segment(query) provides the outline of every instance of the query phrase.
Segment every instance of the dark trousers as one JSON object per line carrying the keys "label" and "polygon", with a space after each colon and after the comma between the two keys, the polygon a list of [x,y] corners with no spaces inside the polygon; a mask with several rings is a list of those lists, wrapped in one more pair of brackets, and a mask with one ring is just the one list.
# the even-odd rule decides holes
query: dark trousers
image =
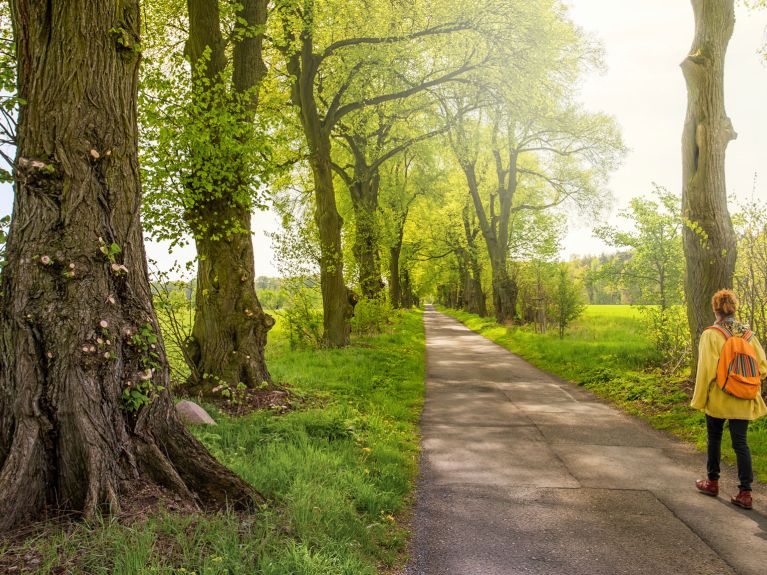
{"label": "dark trousers", "polygon": [[750,491],[753,480],[753,475],[751,455],[747,442],[747,433],[749,421],[733,419],[728,420],[716,418],[706,415],[707,429],[708,457],[707,471],[709,480],[718,480],[720,476],[721,445],[725,420],[729,422],[732,447],[736,454],[740,490]]}

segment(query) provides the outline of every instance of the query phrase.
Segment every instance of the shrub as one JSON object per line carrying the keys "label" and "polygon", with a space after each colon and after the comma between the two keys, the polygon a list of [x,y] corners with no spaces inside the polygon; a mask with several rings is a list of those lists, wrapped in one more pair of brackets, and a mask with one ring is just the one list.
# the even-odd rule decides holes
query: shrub
{"label": "shrub", "polygon": [[351,321],[353,332],[357,334],[370,335],[381,333],[387,326],[391,324],[396,312],[384,297],[376,298],[363,298],[355,305],[354,316]]}

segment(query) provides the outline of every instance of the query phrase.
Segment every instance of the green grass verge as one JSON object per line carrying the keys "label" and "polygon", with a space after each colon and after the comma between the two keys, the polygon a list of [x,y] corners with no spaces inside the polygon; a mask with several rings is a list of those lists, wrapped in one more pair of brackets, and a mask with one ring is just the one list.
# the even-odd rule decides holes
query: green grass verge
{"label": "green grass verge", "polygon": [[[705,450],[706,444],[705,420],[703,414],[689,407],[692,389],[686,373],[676,377],[665,376],[658,370],[648,367],[655,363],[656,358],[652,343],[645,333],[638,310],[630,306],[588,306],[582,317],[577,320],[561,341],[556,333],[536,333],[526,326],[503,327],[494,320],[456,310],[440,308],[441,311],[460,321],[473,330],[517,354],[538,367],[569,381],[585,387],[629,413],[643,418],[653,426],[694,444],[699,450]],[[767,481],[767,417],[750,424],[749,443],[752,453],[755,475],[762,481]],[[723,458],[731,464],[735,462],[734,453],[729,445],[729,437],[725,437],[723,444]]]}
{"label": "green grass verge", "polygon": [[219,458],[257,488],[270,502],[263,511],[248,517],[225,514],[184,517],[162,514],[132,528],[107,519],[94,526],[76,525],[24,543],[39,562],[36,573],[141,574],[254,575],[362,575],[373,574],[401,564],[408,536],[407,513],[417,468],[417,423],[423,400],[424,366],[424,338],[421,313],[409,312],[397,316],[388,333],[357,339],[348,349],[291,351],[278,329],[270,335],[268,362],[275,381],[289,384],[294,392],[305,397],[301,408],[280,416],[264,410],[238,419],[214,413],[219,425],[197,430],[198,436]]}

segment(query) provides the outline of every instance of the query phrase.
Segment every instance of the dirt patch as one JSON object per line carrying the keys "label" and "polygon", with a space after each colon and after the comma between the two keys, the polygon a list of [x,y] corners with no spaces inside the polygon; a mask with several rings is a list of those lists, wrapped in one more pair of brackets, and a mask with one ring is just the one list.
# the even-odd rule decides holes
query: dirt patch
{"label": "dirt patch", "polygon": [[278,413],[285,413],[294,409],[299,402],[298,398],[285,389],[273,390],[248,389],[235,392],[233,397],[216,399],[212,401],[221,411],[235,417],[243,416],[259,410],[269,410]]}
{"label": "dirt patch", "polygon": [[252,389],[248,388],[240,389],[228,389],[220,390],[214,395],[202,397],[193,395],[185,386],[178,385],[174,387],[174,395],[178,398],[186,398],[199,404],[207,404],[215,406],[219,411],[233,417],[241,417],[260,410],[268,410],[280,414],[295,410],[305,402],[304,398],[291,391],[288,385],[282,385],[278,388]]}

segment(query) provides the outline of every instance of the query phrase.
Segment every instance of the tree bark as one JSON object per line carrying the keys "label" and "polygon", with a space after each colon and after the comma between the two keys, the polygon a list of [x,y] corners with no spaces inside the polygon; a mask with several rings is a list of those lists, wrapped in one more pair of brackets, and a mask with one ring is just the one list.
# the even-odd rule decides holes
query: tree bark
{"label": "tree bark", "polygon": [[[189,181],[190,197],[198,198],[187,210],[186,217],[195,238],[198,262],[195,316],[188,354],[193,363],[190,383],[191,391],[208,394],[220,384],[235,388],[240,383],[252,388],[272,381],[263,356],[268,333],[275,321],[263,311],[256,293],[250,203],[241,199],[249,194],[244,188],[248,184],[238,178],[221,178],[211,195],[192,173]],[[239,30],[232,50],[230,98],[234,111],[242,116],[242,123],[253,122],[258,103],[258,89],[267,71],[262,57],[263,29],[267,19],[267,0],[243,0],[237,13]],[[189,35],[185,50],[192,66],[193,92],[195,96],[209,92],[213,86],[223,87],[228,83],[226,45],[222,32],[218,0],[187,0],[189,19]],[[233,156],[227,174],[245,174],[249,168],[240,156]],[[201,147],[190,152],[201,156],[193,163],[206,172],[208,150]],[[208,135],[213,144],[219,139],[216,126],[207,126]]]}
{"label": "tree bark", "polygon": [[462,213],[462,217],[464,229],[464,233],[467,244],[466,256],[468,267],[466,290],[466,310],[470,313],[477,314],[483,317],[487,316],[486,298],[481,283],[481,266],[479,261],[475,239],[479,230],[473,229],[469,217],[469,207],[467,204]]}
{"label": "tree bark", "polygon": [[379,207],[378,193],[379,189],[380,176],[376,174],[370,177],[359,177],[349,186],[355,217],[355,242],[353,248],[353,253],[358,264],[360,290],[363,296],[370,299],[379,298],[385,286],[381,280],[381,268],[379,250],[380,241],[377,218]]}
{"label": "tree bark", "polygon": [[688,105],[682,140],[683,172],[683,216],[687,224],[684,229],[683,240],[686,262],[685,282],[688,320],[693,341],[693,378],[697,366],[698,342],[703,329],[714,321],[710,298],[718,290],[732,287],[736,255],[736,241],[732,223],[728,210],[725,176],[725,154],[728,143],[737,136],[725,111],[723,78],[726,50],[734,28],[734,0],[692,0],[695,17],[695,35],[690,52],[681,65],[687,85]]}
{"label": "tree bark", "polygon": [[390,248],[389,267],[389,295],[390,303],[393,308],[398,309],[402,307],[402,292],[400,276],[400,258],[402,246],[401,238]]}
{"label": "tree bark", "polygon": [[[159,484],[194,502],[245,505],[256,495],[251,487],[216,461],[178,421],[167,389],[169,377],[162,339],[152,306],[139,213],[141,198],[137,152],[136,109],[140,29],[138,0],[36,2],[15,0],[11,2],[17,49],[19,94],[25,102],[19,116],[13,220],[7,246],[7,264],[3,272],[0,353],[0,532],[38,516],[46,506],[82,513],[86,518],[103,509],[118,510],[136,488],[147,482]],[[146,396],[146,404],[132,406],[124,398],[133,391]]]}

